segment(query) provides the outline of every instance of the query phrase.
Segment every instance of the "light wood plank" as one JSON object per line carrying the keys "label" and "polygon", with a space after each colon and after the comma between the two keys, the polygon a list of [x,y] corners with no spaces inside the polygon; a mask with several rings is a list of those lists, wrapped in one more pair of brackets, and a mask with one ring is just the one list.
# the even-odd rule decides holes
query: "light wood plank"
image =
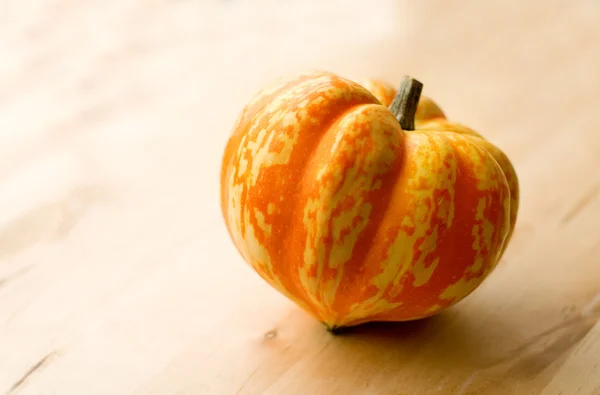
{"label": "light wood plank", "polygon": [[[579,344],[571,356],[542,393],[542,395],[567,394],[579,395],[580,394],[596,394],[600,393],[600,362],[598,358],[600,351],[600,326],[598,323]],[[597,297],[594,301],[594,309],[599,311],[598,306],[600,298]]]}

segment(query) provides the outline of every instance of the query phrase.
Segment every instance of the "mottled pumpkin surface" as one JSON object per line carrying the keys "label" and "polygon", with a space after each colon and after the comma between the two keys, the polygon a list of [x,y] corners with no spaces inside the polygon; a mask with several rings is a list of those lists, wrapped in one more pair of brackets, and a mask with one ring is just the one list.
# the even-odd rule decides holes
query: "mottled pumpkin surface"
{"label": "mottled pumpkin surface", "polygon": [[447,120],[442,110],[429,98],[422,96],[417,111],[414,130],[404,131],[388,107],[395,95],[394,88],[382,82],[371,80],[353,82],[327,72],[311,72],[280,81],[258,93],[243,110],[226,145],[221,170],[221,208],[232,240],[242,256],[262,278],[330,328],[350,326],[370,321],[395,321],[410,320],[432,315],[459,301],[476,289],[497,264],[509,241],[516,220],[518,204],[518,181],[511,163],[501,150],[467,127]]}

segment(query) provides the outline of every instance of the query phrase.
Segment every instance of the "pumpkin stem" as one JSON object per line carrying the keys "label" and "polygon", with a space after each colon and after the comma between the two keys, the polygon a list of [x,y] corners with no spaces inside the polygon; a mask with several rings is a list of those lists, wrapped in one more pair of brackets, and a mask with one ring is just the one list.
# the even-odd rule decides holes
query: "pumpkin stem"
{"label": "pumpkin stem", "polygon": [[396,118],[403,130],[415,130],[414,121],[423,85],[420,81],[407,76],[404,76],[402,80],[399,88],[389,108]]}
{"label": "pumpkin stem", "polygon": [[348,330],[348,328],[343,326],[333,326],[331,327],[327,325],[325,325],[327,329],[331,334],[336,335],[342,334]]}

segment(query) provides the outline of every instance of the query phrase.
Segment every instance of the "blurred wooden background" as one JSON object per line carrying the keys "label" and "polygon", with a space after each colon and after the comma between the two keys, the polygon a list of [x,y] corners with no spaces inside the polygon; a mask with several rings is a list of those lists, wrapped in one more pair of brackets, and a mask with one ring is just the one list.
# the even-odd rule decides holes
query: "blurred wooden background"
{"label": "blurred wooden background", "polygon": [[[32,395],[211,394],[600,394],[600,216],[600,2],[593,0],[567,1],[362,1],[122,0],[4,0],[0,8],[0,392]],[[474,128],[503,148],[515,163],[523,190],[517,233],[501,265],[477,292],[453,309],[430,320],[410,324],[368,326],[342,337],[335,337],[260,280],[239,258],[225,231],[218,207],[218,177],[222,148],[240,109],[256,90],[276,77],[308,69],[325,69],[349,78],[375,77],[395,83],[406,73],[425,82],[424,93],[438,101],[449,116]]]}

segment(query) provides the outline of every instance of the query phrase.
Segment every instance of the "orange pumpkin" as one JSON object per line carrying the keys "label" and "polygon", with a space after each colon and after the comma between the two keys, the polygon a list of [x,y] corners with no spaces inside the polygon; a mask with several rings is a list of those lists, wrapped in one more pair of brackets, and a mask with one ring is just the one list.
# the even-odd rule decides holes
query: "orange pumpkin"
{"label": "orange pumpkin", "polygon": [[244,108],[226,145],[221,168],[221,209],[231,238],[241,255],[261,277],[333,331],[371,321],[401,321],[418,319],[435,314],[463,299],[478,287],[499,261],[511,236],[518,210],[518,180],[510,161],[501,150],[467,127],[447,120],[442,111],[431,99],[420,97],[421,84],[407,77],[399,92],[384,83],[368,80],[359,84],[327,72],[312,72],[282,80],[258,93]]}

